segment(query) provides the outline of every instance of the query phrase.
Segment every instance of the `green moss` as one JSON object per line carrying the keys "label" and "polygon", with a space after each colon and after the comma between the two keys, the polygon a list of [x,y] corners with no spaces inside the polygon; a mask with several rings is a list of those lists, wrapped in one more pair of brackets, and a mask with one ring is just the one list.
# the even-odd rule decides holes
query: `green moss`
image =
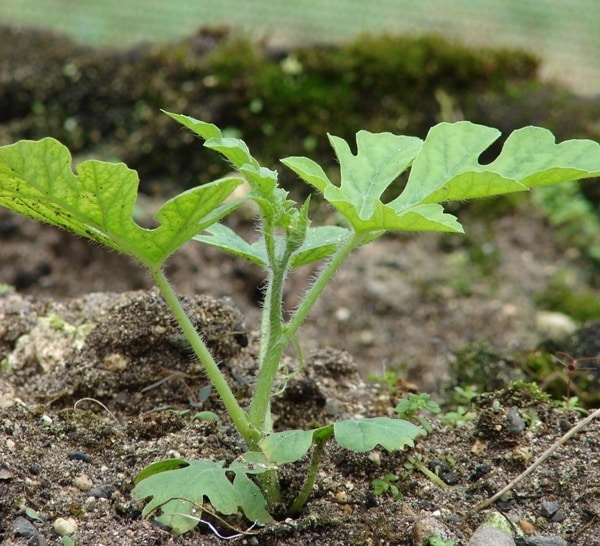
{"label": "green moss", "polygon": [[600,297],[596,291],[592,289],[572,272],[567,271],[563,271],[555,274],[545,289],[536,295],[535,299],[537,306],[549,310],[563,313],[578,321],[584,322],[588,320],[600,318]]}
{"label": "green moss", "polygon": [[[305,149],[318,163],[336,167],[326,135],[327,131],[351,140],[357,130],[404,132],[424,136],[431,125],[451,114],[503,128],[512,123],[521,126],[536,122],[551,128],[562,123],[561,104],[576,104],[566,92],[545,91],[550,110],[531,105],[531,90],[547,90],[536,80],[537,58],[516,50],[468,48],[434,36],[419,37],[362,35],[342,46],[315,45],[276,51],[220,26],[201,29],[184,41],[160,46],[141,46],[125,52],[110,52],[83,47],[49,34],[0,29],[0,66],[9,77],[0,91],[0,144],[24,138],[56,137],[80,155],[123,160],[141,173],[143,192],[165,192],[165,182],[185,188],[223,175],[228,167],[212,155],[202,153],[197,140],[159,113],[160,108],[187,113],[239,132],[263,163],[275,165],[278,159]],[[597,129],[583,116],[584,108],[578,104],[577,128],[569,133],[578,137]],[[532,110],[539,114],[539,120],[526,118]],[[297,178],[286,172],[287,182]]]}
{"label": "green moss", "polygon": [[597,407],[600,402],[600,341],[600,321],[596,320],[586,323],[574,333],[561,339],[550,339],[541,343],[537,351],[526,354],[522,360],[522,366],[532,381],[536,381],[545,391],[550,393],[556,400],[563,400],[567,395],[579,397],[579,405],[588,408]]}
{"label": "green moss", "polygon": [[489,342],[484,341],[466,346],[455,352],[455,359],[450,365],[450,375],[453,381],[449,388],[450,393],[456,387],[470,386],[478,392],[489,392],[503,388],[517,380],[523,379],[526,377],[523,371],[515,361],[499,353]]}

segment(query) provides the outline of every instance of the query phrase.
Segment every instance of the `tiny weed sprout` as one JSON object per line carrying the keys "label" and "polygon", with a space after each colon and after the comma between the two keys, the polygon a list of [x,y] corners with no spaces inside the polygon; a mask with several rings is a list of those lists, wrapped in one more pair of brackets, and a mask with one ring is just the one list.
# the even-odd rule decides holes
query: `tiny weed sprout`
{"label": "tiny weed sprout", "polygon": [[[167,113],[171,118],[204,139],[204,146],[222,155],[239,173],[241,178],[222,178],[184,192],[167,201],[156,214],[158,227],[144,230],[133,217],[138,185],[138,174],[123,164],[86,160],[74,172],[69,151],[56,140],[22,141],[0,148],[0,206],[73,232],[135,258],[149,271],[248,450],[234,461],[169,459],[151,464],[138,474],[132,496],[147,501],[142,515],[155,518],[178,534],[196,527],[205,508],[222,515],[242,513],[251,522],[268,523],[284,501],[277,470],[308,455],[305,484],[284,496],[293,499],[284,509],[288,515],[300,514],[309,497],[326,444],[331,441],[346,449],[365,453],[379,445],[390,452],[412,446],[416,437],[427,431],[403,418],[379,417],[344,420],[309,430],[272,430],[271,399],[280,388],[278,379],[283,353],[291,343],[297,347],[296,334],[326,286],[351,252],[391,231],[438,231],[463,233],[462,225],[440,205],[444,202],[494,196],[577,179],[600,176],[600,144],[587,140],[571,140],[556,144],[553,134],[543,128],[527,127],[511,132],[496,159],[482,166],[477,159],[501,135],[498,130],[469,122],[441,123],[431,128],[425,139],[388,133],[357,132],[355,152],[341,137],[328,136],[341,170],[340,183],[333,183],[322,167],[307,157],[288,157],[281,162],[316,191],[335,209],[341,224],[312,226],[309,214],[309,199],[297,204],[279,184],[276,172],[259,164],[242,140],[224,136],[217,126],[184,115]],[[248,407],[240,405],[227,379],[189,319],[165,273],[164,262],[190,239],[212,246],[261,266],[267,273],[255,385]],[[259,215],[257,240],[247,241],[221,221],[241,203],[229,198],[244,178],[252,189],[246,197],[255,202]],[[289,317],[283,313],[283,296],[287,275],[292,269],[315,262],[324,263]],[[382,201],[393,181],[410,169],[406,184],[396,197]],[[410,412],[435,409],[426,398],[408,401]]]}
{"label": "tiny weed sprout", "polygon": [[[552,355],[553,359],[564,367],[567,377],[565,401],[569,402],[571,399],[571,392],[573,385],[573,377],[575,373],[579,371],[594,370],[595,368],[580,367],[579,364],[583,362],[598,362],[599,358],[598,356],[590,357],[583,357],[575,358],[565,352],[559,351],[556,355]],[[574,403],[578,402],[577,396]]]}
{"label": "tiny weed sprout", "polygon": [[374,479],[371,483],[373,491],[376,496],[381,496],[385,494],[389,494],[393,497],[397,499],[402,498],[402,494],[399,489],[395,483],[400,479],[396,474],[389,473],[381,478]]}
{"label": "tiny weed sprout", "polygon": [[436,414],[440,413],[441,409],[437,402],[431,400],[430,395],[426,393],[416,394],[410,393],[407,399],[400,400],[394,411],[401,417],[409,421],[416,420],[427,432],[431,432],[431,426],[423,417],[418,414],[424,411],[428,411],[431,413]]}

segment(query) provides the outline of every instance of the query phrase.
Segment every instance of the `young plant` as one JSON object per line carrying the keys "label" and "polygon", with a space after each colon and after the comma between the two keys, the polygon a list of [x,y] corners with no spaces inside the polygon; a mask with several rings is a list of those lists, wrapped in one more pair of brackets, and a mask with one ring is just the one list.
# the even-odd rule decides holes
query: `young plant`
{"label": "young plant", "polygon": [[[310,452],[310,460],[305,484],[286,510],[291,514],[299,513],[309,497],[326,443],[331,440],[348,449],[364,453],[378,445],[390,451],[411,446],[417,435],[426,433],[421,427],[402,419],[383,417],[345,420],[310,430],[273,431],[270,400],[278,388],[277,377],[283,354],[330,280],[352,251],[390,231],[429,231],[464,232],[456,218],[444,211],[441,202],[498,195],[561,182],[600,175],[600,146],[592,141],[572,140],[557,144],[549,131],[531,126],[515,131],[508,137],[498,158],[484,166],[477,159],[501,134],[495,129],[466,122],[437,124],[424,140],[409,136],[358,131],[356,153],[344,139],[328,136],[341,168],[341,183],[335,185],[320,166],[306,157],[289,157],[281,162],[319,192],[343,220],[343,225],[310,226],[309,200],[297,205],[278,183],[276,172],[260,165],[242,140],[224,137],[218,127],[187,116],[166,113],[205,140],[205,146],[220,153],[246,179],[252,189],[247,198],[255,201],[259,211],[257,241],[247,241],[219,221],[240,203],[226,200],[242,180],[226,177],[182,193],[165,203],[155,216],[160,226],[147,230],[134,223],[133,212],[138,183],[137,174],[124,165],[89,160],[81,163],[74,174],[68,149],[50,137],[37,142],[23,141],[0,148],[0,206],[66,229],[137,259],[151,274],[219,396],[233,424],[245,442],[249,452],[232,462],[168,460],[152,464],[137,476],[133,497],[149,500],[143,512],[146,517],[160,513],[159,520],[179,534],[191,529],[201,520],[193,513],[201,510],[206,498],[214,511],[229,515],[240,511],[251,521],[270,522],[272,509],[282,501],[277,466],[299,460]],[[256,382],[249,406],[242,407],[207,347],[186,314],[164,272],[165,260],[190,238],[258,264],[267,274]],[[286,277],[292,269],[321,260],[324,264],[289,318],[283,318],[283,296]],[[386,203],[381,196],[402,173],[411,168],[404,190]]]}
{"label": "young plant", "polygon": [[426,393],[415,394],[410,392],[407,398],[399,401],[394,411],[401,417],[410,421],[416,420],[427,432],[431,432],[431,425],[419,414],[423,411],[429,411],[430,413],[437,414],[441,411],[439,404],[431,399],[430,395]]}
{"label": "young plant", "polygon": [[381,496],[385,494],[390,494],[393,498],[398,499],[402,499],[402,494],[399,489],[395,482],[399,480],[398,476],[392,473],[389,473],[380,478],[376,478],[372,480],[371,484],[373,491],[376,496]]}

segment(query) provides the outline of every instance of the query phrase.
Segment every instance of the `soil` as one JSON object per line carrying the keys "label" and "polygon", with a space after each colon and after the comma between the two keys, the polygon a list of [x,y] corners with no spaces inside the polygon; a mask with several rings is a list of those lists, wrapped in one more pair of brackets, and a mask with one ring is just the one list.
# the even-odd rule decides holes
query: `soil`
{"label": "soil", "polygon": [[[515,204],[493,207],[461,206],[457,212],[469,236],[427,235],[388,236],[355,251],[327,290],[298,338],[306,364],[277,398],[274,405],[275,428],[309,428],[348,417],[391,415],[397,402],[409,392],[426,392],[441,403],[446,419],[428,418],[432,431],[403,453],[350,453],[330,443],[326,449],[316,486],[303,513],[296,519],[283,516],[264,528],[252,528],[244,519],[219,520],[204,506],[201,526],[179,538],[141,514],[143,504],[131,498],[134,477],[148,464],[166,458],[233,460],[244,448],[192,353],[185,344],[148,276],[133,262],[63,232],[0,210],[0,282],[13,286],[0,294],[0,538],[5,545],[65,544],[54,529],[57,518],[73,519],[77,545],[175,545],[222,544],[216,532],[229,537],[248,530],[231,542],[252,545],[421,545],[431,533],[465,546],[490,512],[503,514],[523,537],[520,544],[541,544],[600,545],[600,423],[592,422],[491,508],[473,514],[473,508],[506,485],[581,419],[580,412],[564,410],[534,388],[527,358],[545,343],[579,357],[600,355],[594,322],[579,327],[568,315],[550,313],[538,303],[559,273],[593,289],[594,270],[581,251],[560,238],[525,197]],[[167,271],[195,323],[222,364],[239,399],[246,402],[253,386],[262,279],[260,270],[198,244],[188,244],[170,260]],[[591,362],[568,379],[559,363],[553,371],[561,398],[568,392],[600,396],[598,364]],[[307,268],[291,276],[285,304],[292,309],[315,271]],[[281,471],[290,498],[308,470],[306,459]],[[480,395],[457,411],[456,385],[468,390],[475,374]],[[374,493],[372,481],[392,473],[400,495]],[[414,467],[416,461],[436,469],[448,486],[442,487]],[[219,415],[219,421],[193,420],[193,414],[206,410]],[[253,225],[237,217],[238,228],[251,236]],[[140,203],[143,210],[153,211],[155,203],[147,197]],[[291,350],[286,365],[296,369],[297,355]],[[369,376],[386,376],[388,381],[372,381]],[[587,338],[585,348],[572,343]]]}
{"label": "soil", "polygon": [[[19,287],[0,296],[0,348],[10,367],[2,376],[2,440],[0,444],[0,520],[5,544],[61,544],[52,526],[57,518],[75,519],[77,544],[216,544],[222,542],[206,524],[179,538],[141,516],[142,505],[130,497],[134,477],[145,465],[165,457],[232,459],[241,453],[242,446],[214,394],[207,392],[207,381],[145,274],[133,263],[71,235],[2,211],[1,280]],[[491,220],[484,239],[500,256],[493,274],[470,273],[468,293],[457,282],[463,243],[435,235],[387,238],[358,250],[323,297],[300,339],[307,362],[305,371],[291,381],[274,406],[277,427],[305,428],[351,416],[389,415],[398,399],[410,390],[428,392],[444,403],[458,349],[485,338],[509,364],[518,352],[535,348],[545,335],[533,297],[559,267],[574,267],[568,251],[552,241],[552,232],[540,217],[521,211]],[[576,412],[560,410],[525,387],[508,387],[475,399],[476,419],[456,428],[431,418],[432,431],[406,453],[350,453],[332,445],[327,448],[316,488],[299,519],[288,518],[235,539],[242,544],[418,544],[420,528],[465,545],[486,514],[469,514],[473,507],[513,479],[581,417]],[[199,245],[189,245],[173,258],[167,269],[193,318],[227,371],[241,401],[248,397],[254,371],[261,278],[258,271]],[[570,545],[600,545],[599,424],[593,423],[565,445],[495,508],[537,536],[564,537]],[[449,468],[452,485],[443,489],[407,464],[407,456]],[[372,480],[395,473],[401,498],[373,494]],[[364,378],[403,363],[393,389]],[[284,471],[292,495],[307,467],[304,460]],[[311,272],[302,272],[293,279],[288,297],[291,306]],[[29,518],[34,538],[14,536],[20,516]],[[189,416],[201,409],[216,412],[220,422],[193,421]],[[522,376],[522,370],[508,368],[506,379],[489,370],[501,384]],[[480,239],[468,208],[462,218],[473,233],[469,244]],[[508,418],[516,410],[527,426],[515,432]],[[560,516],[543,516],[546,502],[558,502]],[[224,536],[236,531],[206,515]],[[249,524],[235,520],[232,527],[244,530]]]}

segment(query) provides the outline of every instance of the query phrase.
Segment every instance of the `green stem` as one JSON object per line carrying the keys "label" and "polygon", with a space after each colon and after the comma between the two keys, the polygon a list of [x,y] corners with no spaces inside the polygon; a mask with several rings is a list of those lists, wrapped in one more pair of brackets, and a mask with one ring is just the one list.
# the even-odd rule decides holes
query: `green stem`
{"label": "green stem", "polygon": [[282,355],[287,344],[282,335],[282,329],[283,319],[282,315],[283,289],[289,261],[289,257],[286,253],[280,264],[272,266],[269,274],[267,291],[264,303],[262,323],[261,343],[259,355],[259,370],[255,389],[249,410],[249,418],[253,426],[264,435],[270,432],[270,419],[268,419],[273,386],[279,367]]}
{"label": "green stem", "polygon": [[313,448],[309,470],[303,486],[301,490],[290,506],[288,511],[291,516],[298,515],[301,511],[306,503],[312,491],[316,478],[318,467],[323,454],[325,446],[330,436],[327,437],[316,439]]}
{"label": "green stem", "polygon": [[365,240],[365,234],[354,234],[344,241],[318,276],[316,281],[310,288],[291,319],[286,326],[282,328],[282,313],[283,287],[291,254],[286,253],[279,263],[272,267],[268,283],[267,295],[263,312],[263,335],[261,339],[260,364],[256,387],[249,411],[250,422],[258,430],[265,433],[269,432],[265,427],[270,408],[270,402],[276,377],[283,352],[293,338],[296,332],[306,318],[322,292],[348,255]]}
{"label": "green stem", "polygon": [[319,274],[316,280],[309,289],[298,307],[284,329],[284,338],[287,343],[296,333],[299,328],[303,323],[321,294],[341,265],[353,250],[362,244],[368,235],[357,233],[354,234],[341,243],[337,250]]}
{"label": "green stem", "polygon": [[431,481],[443,489],[448,489],[448,485],[442,481],[438,475],[431,471],[423,464],[411,456],[407,456],[407,461],[411,464],[418,470],[422,473]]}
{"label": "green stem", "polygon": [[224,376],[200,335],[196,330],[161,268],[151,269],[151,273],[164,299],[177,321],[184,334],[204,368],[209,378],[221,399],[238,432],[243,436],[251,450],[258,450],[259,433],[252,425],[247,414],[238,403]]}

